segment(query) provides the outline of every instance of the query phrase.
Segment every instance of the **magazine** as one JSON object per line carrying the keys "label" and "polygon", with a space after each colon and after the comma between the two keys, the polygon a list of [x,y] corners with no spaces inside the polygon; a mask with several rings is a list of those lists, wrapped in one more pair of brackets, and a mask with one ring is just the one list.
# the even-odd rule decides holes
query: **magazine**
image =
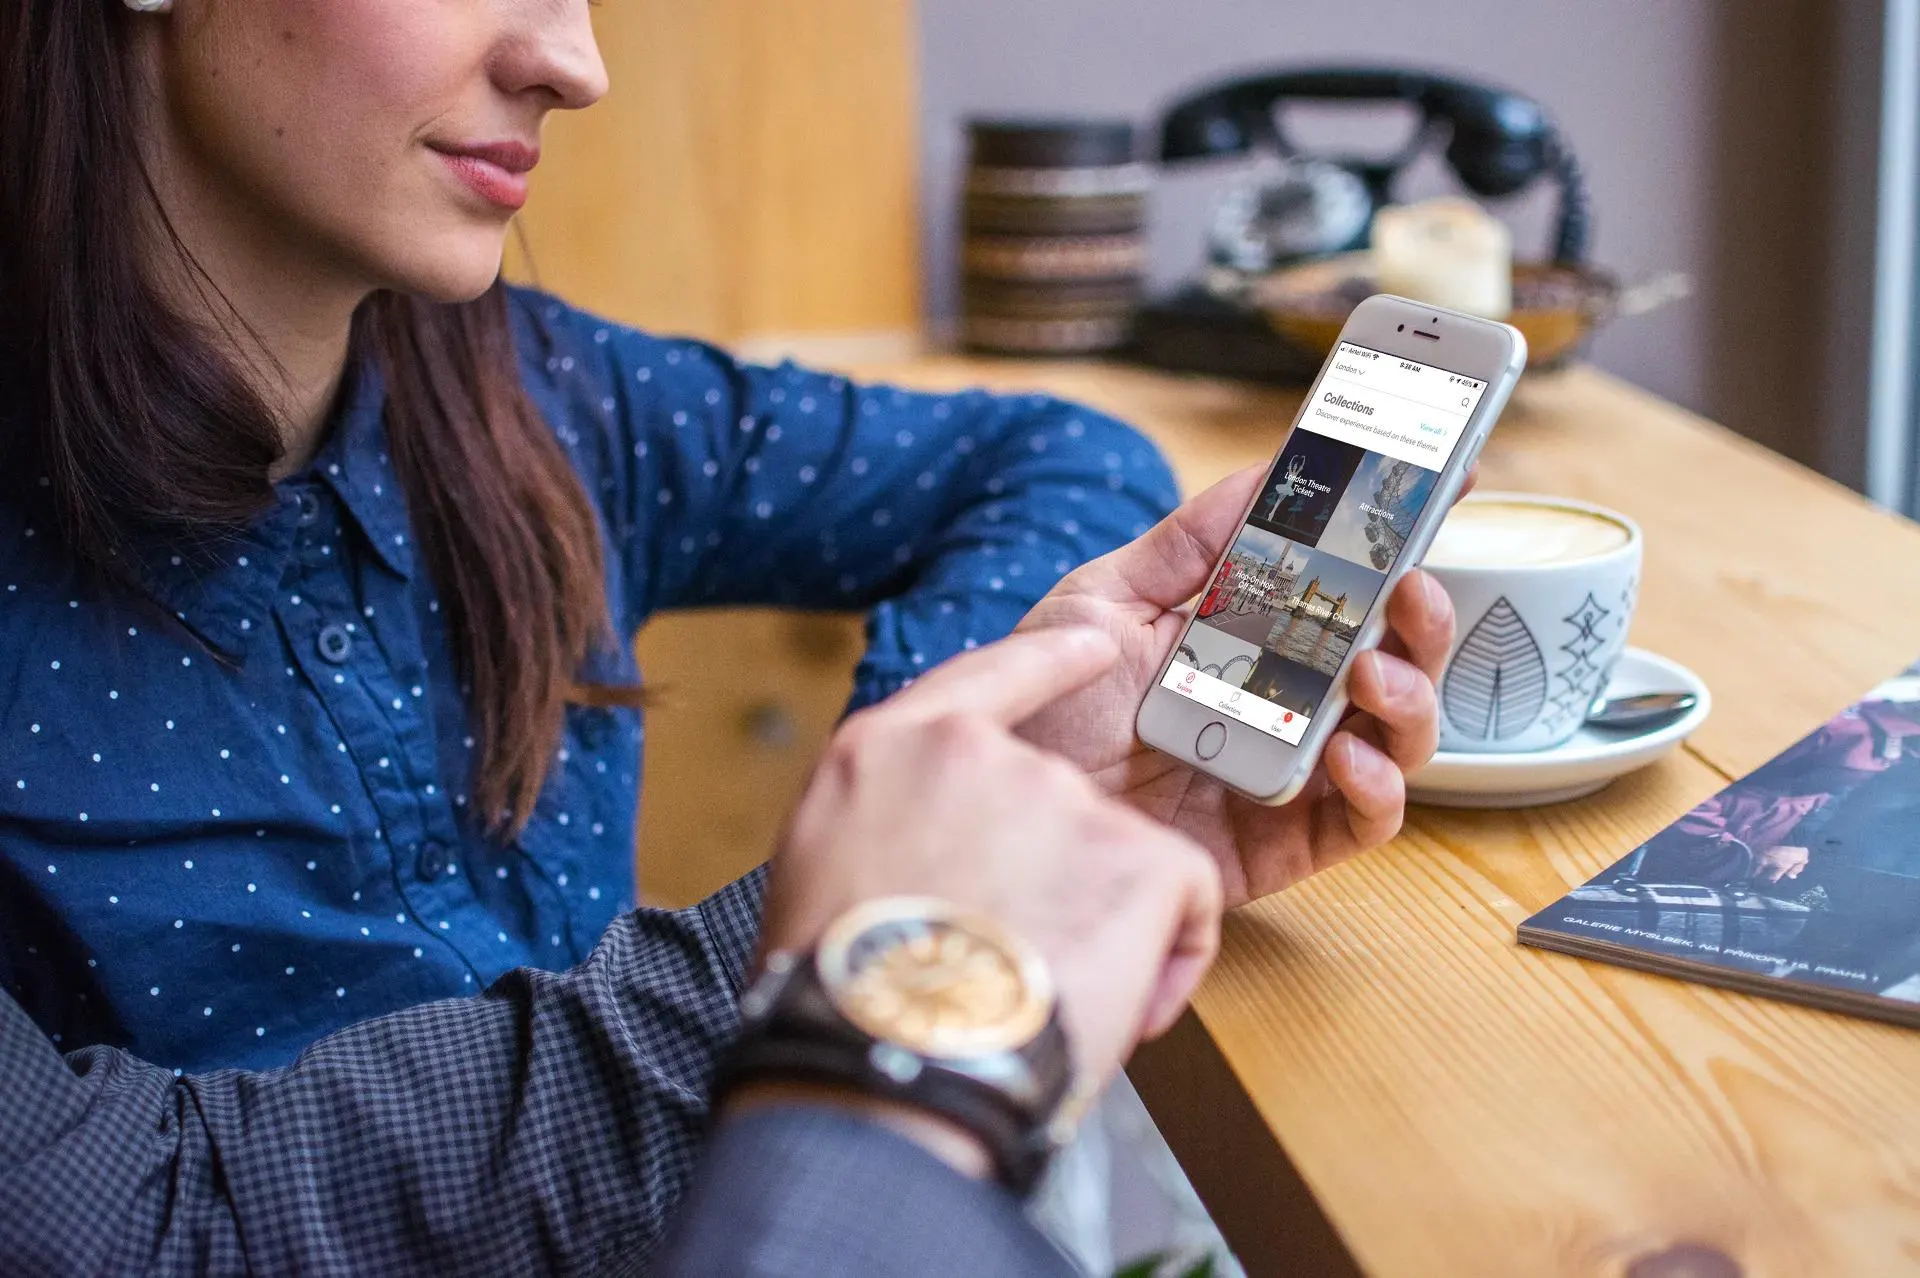
{"label": "magazine", "polygon": [[1920,663],[1916,663],[1748,776],[1733,783],[1519,928],[1524,943],[1717,985],[1911,1025],[1920,1025]]}

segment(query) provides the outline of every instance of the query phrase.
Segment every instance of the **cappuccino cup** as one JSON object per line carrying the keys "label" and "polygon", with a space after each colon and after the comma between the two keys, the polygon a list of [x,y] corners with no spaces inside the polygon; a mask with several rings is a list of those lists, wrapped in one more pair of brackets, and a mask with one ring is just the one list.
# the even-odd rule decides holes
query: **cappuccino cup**
{"label": "cappuccino cup", "polygon": [[1440,684],[1440,750],[1452,752],[1525,752],[1549,749],[1568,741],[1579,729],[1625,647],[1638,591],[1643,543],[1639,527],[1619,513],[1571,499],[1516,493],[1475,493],[1451,510],[1422,563],[1447,591],[1456,610],[1456,639]]}

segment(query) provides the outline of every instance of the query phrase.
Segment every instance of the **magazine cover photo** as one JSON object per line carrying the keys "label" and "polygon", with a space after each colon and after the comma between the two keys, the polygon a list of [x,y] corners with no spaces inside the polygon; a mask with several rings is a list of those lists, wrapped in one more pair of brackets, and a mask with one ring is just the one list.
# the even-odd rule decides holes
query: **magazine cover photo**
{"label": "magazine cover photo", "polygon": [[1798,997],[1819,1003],[1814,990],[1920,1005],[1920,663],[1915,664],[1748,776],[1729,785],[1601,874],[1522,925],[1522,941],[1711,980],[1764,991],[1777,983],[1807,987]]}

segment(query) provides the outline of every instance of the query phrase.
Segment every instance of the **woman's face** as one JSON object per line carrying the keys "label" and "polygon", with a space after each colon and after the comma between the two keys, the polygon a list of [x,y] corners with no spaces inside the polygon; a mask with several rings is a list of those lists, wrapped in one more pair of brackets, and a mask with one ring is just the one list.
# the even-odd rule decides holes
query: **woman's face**
{"label": "woman's face", "polygon": [[177,0],[170,14],[135,15],[138,48],[156,92],[145,142],[167,208],[198,250],[211,238],[246,261],[238,269],[319,276],[347,288],[392,288],[450,302],[477,296],[497,275],[508,221],[523,200],[547,111],[588,106],[606,91],[606,75],[590,29],[586,0]]}

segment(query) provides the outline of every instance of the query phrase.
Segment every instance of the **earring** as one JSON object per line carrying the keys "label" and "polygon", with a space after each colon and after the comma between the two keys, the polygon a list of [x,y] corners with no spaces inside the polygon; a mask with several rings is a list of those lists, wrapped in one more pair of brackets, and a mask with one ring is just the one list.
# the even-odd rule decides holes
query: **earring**
{"label": "earring", "polygon": [[122,0],[128,9],[140,13],[157,13],[170,11],[174,0]]}

